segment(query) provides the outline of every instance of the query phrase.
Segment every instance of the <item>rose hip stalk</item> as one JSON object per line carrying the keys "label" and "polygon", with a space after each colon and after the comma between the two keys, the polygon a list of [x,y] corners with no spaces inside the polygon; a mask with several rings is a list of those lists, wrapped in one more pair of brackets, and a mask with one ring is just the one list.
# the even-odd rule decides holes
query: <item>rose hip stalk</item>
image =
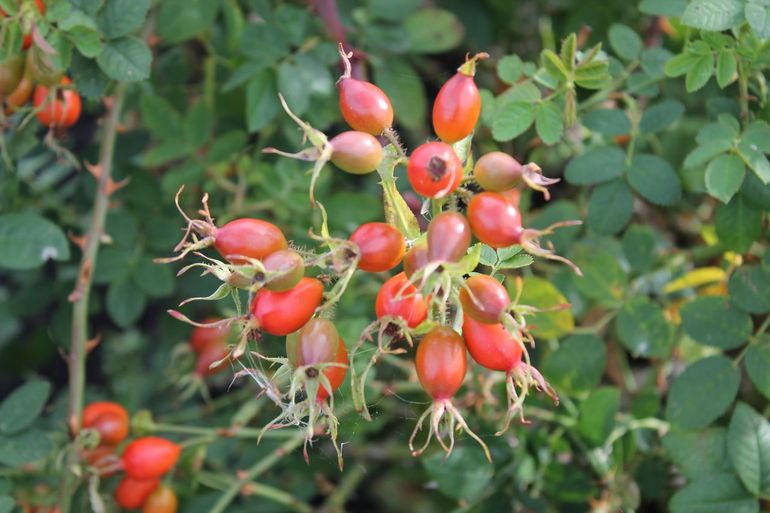
{"label": "rose hip stalk", "polygon": [[[419,343],[416,356],[415,365],[420,383],[433,400],[432,406],[420,416],[409,440],[409,448],[415,456],[421,454],[427,447],[434,434],[443,449],[450,455],[454,445],[454,433],[456,429],[462,429],[481,445],[487,458],[491,463],[491,456],[486,445],[468,426],[460,413],[453,404],[451,400],[463,383],[467,368],[466,348],[462,337],[449,327],[440,326],[430,331]],[[414,447],[414,439],[428,416],[430,416],[428,436],[423,446],[416,451]],[[450,440],[448,445],[444,442],[440,428],[446,414],[447,430]]]}

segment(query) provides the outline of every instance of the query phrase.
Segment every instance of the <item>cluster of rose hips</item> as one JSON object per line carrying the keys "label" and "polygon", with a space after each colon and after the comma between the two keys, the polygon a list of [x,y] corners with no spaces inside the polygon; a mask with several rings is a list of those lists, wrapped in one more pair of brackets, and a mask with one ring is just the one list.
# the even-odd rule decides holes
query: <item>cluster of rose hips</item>
{"label": "cluster of rose hips", "polygon": [[[171,261],[213,245],[226,262],[210,259],[187,267],[204,267],[233,290],[246,289],[250,294],[249,311],[233,318],[200,325],[178,312],[171,312],[176,318],[207,328],[237,324],[242,328],[241,340],[226,358],[233,361],[245,354],[248,340],[258,339],[261,332],[287,337],[285,357],[271,358],[256,350],[248,354],[281,367],[269,376],[260,370],[247,368],[240,372],[253,376],[283,411],[265,429],[294,425],[307,425],[309,442],[315,434],[314,425],[323,418],[336,448],[336,420],[333,411],[333,395],[350,367],[353,398],[358,411],[369,418],[364,395],[367,373],[382,355],[405,353],[415,339],[420,338],[414,358],[418,380],[434,401],[431,407],[421,416],[409,441],[414,455],[422,452],[434,435],[448,453],[454,445],[454,430],[463,430],[480,443],[489,458],[488,448],[470,429],[451,399],[463,384],[467,370],[467,351],[481,367],[502,373],[506,383],[508,405],[503,432],[520,408],[530,385],[554,395],[539,373],[530,364],[525,343],[533,343],[525,318],[535,308],[518,304],[519,289],[512,302],[506,287],[494,277],[473,272],[478,264],[479,245],[470,250],[473,236],[493,249],[518,245],[532,254],[571,263],[539,245],[538,238],[551,230],[539,231],[523,228],[518,207],[518,186],[525,183],[547,195],[546,186],[556,182],[543,176],[535,164],[522,165],[501,151],[484,155],[474,163],[468,150],[463,163],[458,146],[468,147],[480,114],[480,95],[473,78],[477,61],[488,56],[482,53],[468,59],[439,91],[433,110],[433,127],[440,140],[421,144],[407,157],[393,128],[393,110],[387,95],[374,84],[350,77],[349,55],[339,48],[346,70],[337,83],[341,114],[352,129],[330,139],[294,115],[281,97],[286,112],[300,125],[312,147],[294,155],[270,148],[272,153],[315,162],[310,192],[311,203],[322,210],[324,220],[319,240],[326,250],[320,254],[291,250],[278,227],[259,219],[237,219],[217,228],[204,199],[203,220],[186,218],[189,226]],[[425,234],[409,234],[388,223],[374,222],[361,225],[346,240],[329,237],[323,205],[313,197],[313,182],[327,161],[355,175],[379,171],[389,158],[389,165],[406,164],[411,187],[431,203],[433,214]],[[378,274],[390,271],[403,262],[403,271],[385,281],[377,295],[375,309],[377,319],[362,335],[349,354],[332,321],[333,307],[356,269]],[[362,370],[355,360],[374,333],[378,333],[376,350]],[[303,275],[312,266],[332,273],[333,287],[326,291],[321,280]],[[413,441],[429,415],[430,430],[424,445],[415,451]],[[485,191],[475,194],[463,184],[475,182]],[[384,148],[375,136],[382,136],[392,144]],[[281,391],[279,384],[288,381],[288,391]]]}
{"label": "cluster of rose hips", "polygon": [[95,431],[98,435],[98,443],[97,447],[81,449],[81,460],[85,461],[97,476],[109,477],[120,471],[125,473],[115,490],[114,497],[117,504],[123,508],[131,510],[141,508],[143,513],[175,513],[177,506],[177,496],[170,487],[161,483],[161,478],[175,466],[181,452],[181,447],[177,444],[161,437],[148,436],[134,439],[123,448],[119,457],[117,456],[120,446],[129,435],[129,413],[119,403],[104,401],[89,404],[83,411],[83,428]]}
{"label": "cluster of rose hips", "polygon": [[[22,108],[31,98],[35,114],[40,123],[49,128],[58,129],[70,127],[78,121],[81,113],[81,97],[73,87],[69,78],[54,66],[46,51],[33,44],[33,34],[24,35],[21,53],[8,57],[4,62],[0,62],[0,99],[3,103],[5,114],[11,114]],[[22,2],[16,17],[28,18],[45,14],[46,6],[43,0],[34,0],[37,14],[30,10],[25,17],[25,7],[33,2]],[[0,16],[6,18],[8,14],[0,9]],[[36,30],[33,25],[32,32]]]}

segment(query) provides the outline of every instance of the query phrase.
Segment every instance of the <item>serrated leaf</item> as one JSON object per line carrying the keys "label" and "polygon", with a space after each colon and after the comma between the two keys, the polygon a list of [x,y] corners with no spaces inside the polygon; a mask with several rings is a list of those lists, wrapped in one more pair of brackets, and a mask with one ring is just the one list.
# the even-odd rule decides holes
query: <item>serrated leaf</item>
{"label": "serrated leaf", "polygon": [[0,403],[0,433],[10,435],[22,431],[33,423],[40,415],[50,393],[50,383],[43,381],[30,381],[17,388]]}
{"label": "serrated leaf", "polygon": [[146,44],[142,41],[133,37],[123,37],[105,43],[97,61],[101,69],[111,78],[118,81],[132,82],[139,81],[149,78],[152,55]]}
{"label": "serrated leaf", "polygon": [[759,513],[759,503],[742,485],[732,473],[715,473],[703,477],[689,484],[674,494],[669,504],[671,513]]}
{"label": "serrated leaf", "polygon": [[729,425],[727,439],[728,454],[738,475],[746,488],[756,496],[770,496],[770,423],[746,404],[739,402],[734,411]]}
{"label": "serrated leaf", "polygon": [[150,4],[149,0],[111,0],[104,3],[103,7],[98,14],[98,22],[100,27],[106,38],[110,39],[128,35],[141,27],[145,20]]}
{"label": "serrated leaf", "polygon": [[713,74],[714,70],[714,56],[710,54],[700,56],[695,60],[693,61],[692,66],[687,70],[685,81],[686,90],[691,93],[701,89],[708,81]]}
{"label": "serrated leaf", "polygon": [[686,74],[691,69],[698,58],[698,56],[685,51],[685,52],[674,56],[667,61],[664,67],[664,72],[667,77],[677,77]]}
{"label": "serrated leaf", "polygon": [[754,385],[766,398],[770,399],[770,372],[767,371],[770,369],[770,342],[767,338],[763,338],[760,343],[751,345],[745,355],[744,362],[748,376]]}
{"label": "serrated leaf", "polygon": [[561,138],[564,128],[564,124],[561,111],[555,102],[550,101],[542,104],[538,107],[535,122],[536,130],[538,135],[545,145],[552,145],[558,142]]}
{"label": "serrated leaf", "polygon": [[725,428],[719,427],[698,431],[684,431],[675,429],[666,434],[662,441],[671,458],[687,478],[694,479],[716,472],[727,472],[731,470],[727,454],[726,440],[727,433]]}
{"label": "serrated leaf", "polygon": [[49,260],[66,261],[70,258],[69,244],[66,237],[60,228],[48,220],[33,213],[9,213],[0,216],[0,268],[19,270],[37,269]]}
{"label": "serrated leaf", "polygon": [[107,311],[114,322],[119,326],[125,328],[136,322],[143,312],[146,304],[146,296],[132,281],[124,279],[111,283],[108,290],[106,303]]}
{"label": "serrated leaf", "polygon": [[591,446],[601,446],[610,434],[615,424],[615,417],[620,407],[620,390],[612,387],[599,387],[580,403],[577,430],[583,438],[587,440]]}
{"label": "serrated leaf", "polygon": [[681,21],[685,25],[704,30],[715,31],[721,31],[729,29],[740,24],[743,20],[743,2],[740,0],[693,0],[687,7],[681,17]]}
{"label": "serrated leaf", "polygon": [[509,84],[513,84],[516,83],[523,73],[524,67],[524,63],[518,55],[507,55],[500,59],[497,64],[497,69],[498,77],[503,81]]}
{"label": "serrated leaf", "polygon": [[745,7],[745,17],[751,27],[759,38],[764,39],[770,38],[770,6],[765,0],[748,0]]}
{"label": "serrated leaf", "polygon": [[741,253],[748,251],[754,241],[760,237],[762,229],[762,211],[753,207],[740,195],[736,195],[728,204],[721,204],[717,207],[714,220],[717,235],[726,248]]}
{"label": "serrated leaf", "polygon": [[561,58],[555,52],[545,49],[541,54],[541,61],[543,66],[556,78],[561,80],[565,80],[569,77],[570,73]]}
{"label": "serrated leaf", "polygon": [[620,24],[614,24],[610,26],[608,36],[610,45],[617,55],[626,60],[632,60],[638,58],[643,48],[643,42],[637,33],[628,26]]}
{"label": "serrated leaf", "polygon": [[623,252],[633,270],[639,273],[645,272],[650,269],[655,262],[656,258],[656,244],[655,235],[652,229],[647,226],[636,224],[632,224],[626,231],[622,239]]}
{"label": "serrated leaf", "polygon": [[626,348],[635,356],[664,359],[669,356],[672,344],[672,327],[666,319],[660,306],[644,297],[638,297],[625,304],[618,314],[616,325],[618,337]]}
{"label": "serrated leaf", "polygon": [[619,148],[615,146],[600,146],[591,148],[581,155],[571,160],[565,170],[565,177],[567,181],[575,185],[590,185],[610,180],[619,176],[623,173],[625,166],[625,153]]}
{"label": "serrated leaf", "polygon": [[607,61],[591,61],[593,62],[583,63],[576,68],[574,78],[577,85],[586,89],[599,89],[607,85],[611,78],[609,72],[609,65]]}
{"label": "serrated leaf", "polygon": [[750,316],[729,303],[726,298],[718,296],[702,296],[684,305],[680,311],[682,325],[686,333],[694,340],[702,344],[727,350],[741,346],[751,335],[753,325]]}
{"label": "serrated leaf", "polygon": [[575,33],[572,33],[563,40],[562,43],[559,56],[565,68],[570,72],[574,67],[577,48],[577,37]]}
{"label": "serrated leaf", "polygon": [[589,112],[584,115],[581,120],[583,126],[593,131],[599,132],[606,135],[613,136],[629,134],[631,130],[631,124],[627,115],[623,110],[617,109],[599,109]]}
{"label": "serrated leaf", "polygon": [[534,262],[533,257],[527,254],[517,254],[500,262],[497,269],[515,269],[525,267],[533,264]]}
{"label": "serrated leaf", "polygon": [[716,75],[718,85],[723,89],[734,81],[737,71],[737,60],[734,51],[730,49],[723,49],[718,53]]}
{"label": "serrated leaf", "polygon": [[53,444],[46,434],[36,429],[29,429],[12,436],[0,435],[0,464],[6,465],[12,467],[20,467],[26,464],[40,460],[47,456],[53,448]]}
{"label": "serrated leaf", "polygon": [[689,0],[642,0],[638,7],[640,11],[645,14],[672,17],[680,17],[686,9]]}
{"label": "serrated leaf", "polygon": [[645,154],[636,154],[633,159],[627,173],[629,183],[633,189],[650,202],[659,205],[667,206],[676,203],[681,198],[682,192],[679,177],[669,163],[658,156]]}
{"label": "serrated leaf", "polygon": [[507,104],[498,111],[493,122],[492,133],[494,139],[501,142],[511,140],[525,132],[532,124],[535,120],[535,106],[530,103],[517,101]]}
{"label": "serrated leaf", "polygon": [[374,68],[374,76],[376,84],[381,87],[391,100],[394,110],[398,115],[398,121],[413,130],[417,130],[422,124],[426,114],[427,106],[425,87],[419,75],[411,64],[405,60],[394,58],[384,59],[382,63]]}
{"label": "serrated leaf", "polygon": [[709,194],[718,199],[724,203],[728,203],[735,194],[740,188],[745,175],[745,167],[742,160],[738,156],[731,154],[723,154],[711,161],[706,168],[705,179],[706,188]]}
{"label": "serrated leaf", "polygon": [[264,69],[252,77],[246,85],[246,119],[249,132],[257,132],[270,124],[278,113],[280,108],[274,74],[272,70],[268,69]]}
{"label": "serrated leaf", "polygon": [[628,223],[633,211],[633,195],[625,181],[619,178],[599,185],[591,192],[588,207],[588,226],[597,233],[604,235],[611,235],[619,232]]}
{"label": "serrated leaf", "polygon": [[[545,309],[551,308],[569,303],[563,294],[553,285],[545,279],[533,276],[526,276],[523,281],[523,290],[520,303]],[[533,326],[532,331],[534,335],[547,339],[560,337],[570,332],[574,327],[574,319],[572,313],[568,308],[564,310],[537,313],[528,317],[528,323]],[[509,286],[514,282],[510,279]]]}
{"label": "serrated leaf", "polygon": [[770,274],[758,265],[745,265],[736,270],[730,278],[728,285],[728,289],[732,303],[747,312],[754,314],[762,314],[770,311]]}
{"label": "serrated leaf", "polygon": [[668,420],[677,426],[687,429],[701,429],[715,420],[729,408],[737,394],[740,381],[740,374],[737,368],[733,366],[731,360],[721,355],[717,355],[698,360],[692,364],[679,376],[675,379],[670,389],[666,413]]}
{"label": "serrated leaf", "polygon": [[182,42],[195,36],[209,29],[213,24],[220,6],[220,0],[164,0],[160,5],[156,21],[158,34],[166,43],[173,44]]}
{"label": "serrated leaf", "polygon": [[757,149],[757,145],[753,144],[743,138],[738,144],[737,151],[740,156],[759,179],[765,184],[770,183],[770,162],[768,159],[762,152]]}

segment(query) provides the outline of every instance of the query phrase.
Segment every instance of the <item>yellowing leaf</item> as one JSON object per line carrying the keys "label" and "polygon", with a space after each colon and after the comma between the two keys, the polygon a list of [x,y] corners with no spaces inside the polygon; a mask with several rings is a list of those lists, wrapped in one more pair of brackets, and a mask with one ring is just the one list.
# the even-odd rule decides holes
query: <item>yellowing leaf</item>
{"label": "yellowing leaf", "polygon": [[723,269],[716,267],[705,267],[691,271],[680,277],[668,283],[663,289],[664,293],[673,293],[684,289],[698,287],[704,285],[722,281],[726,281],[727,277]]}

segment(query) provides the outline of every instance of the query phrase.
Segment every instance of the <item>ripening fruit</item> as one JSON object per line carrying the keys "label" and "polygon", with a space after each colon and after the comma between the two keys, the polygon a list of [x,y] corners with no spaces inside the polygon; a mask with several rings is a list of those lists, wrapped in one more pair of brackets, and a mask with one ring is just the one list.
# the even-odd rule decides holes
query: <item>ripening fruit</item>
{"label": "ripening fruit", "polygon": [[316,278],[303,277],[296,286],[289,290],[282,292],[276,292],[262,288],[256,294],[251,305],[251,311],[258,322],[261,329],[268,333],[275,335],[287,335],[298,330],[308,322],[319,305],[323,295],[323,284]]}
{"label": "ripening fruit", "polygon": [[27,103],[31,97],[34,87],[34,83],[29,75],[24,74],[21,79],[16,88],[9,94],[5,97],[6,113],[12,113]]}
{"label": "ripening fruit", "polygon": [[442,142],[430,142],[418,146],[412,153],[408,160],[407,171],[408,179],[412,187],[418,194],[430,198],[442,198],[453,192],[460,184],[463,174],[463,169],[461,161],[451,146]]}
{"label": "ripening fruit", "polygon": [[269,273],[277,273],[276,276],[269,279],[265,286],[268,290],[279,292],[286,291],[296,286],[304,275],[305,266],[302,257],[295,251],[291,249],[283,249],[275,252],[266,257],[263,261],[264,268]]}
{"label": "ripening fruit", "polygon": [[352,78],[349,58],[340,45],[340,53],[346,70],[336,83],[339,94],[339,104],[342,115],[345,120],[353,129],[377,136],[392,125],[394,116],[391,102],[385,93],[377,86],[369,82]]}
{"label": "ripening fruit", "polygon": [[216,230],[214,236],[214,246],[221,255],[233,264],[246,264],[247,260],[236,258],[240,256],[256,259],[262,259],[275,252],[287,248],[288,244],[282,231],[272,223],[258,219],[244,218],[231,221]]}
{"label": "ripening fruit", "polygon": [[122,455],[123,467],[127,476],[139,480],[150,480],[159,478],[173,468],[181,453],[181,446],[162,437],[149,436],[136,439],[127,445]]}
{"label": "ripening fruit", "polygon": [[115,491],[114,496],[116,503],[124,509],[138,509],[146,502],[148,498],[159,485],[160,479],[143,480],[139,480],[128,477],[124,477],[119,483]]}
{"label": "ripening fruit", "polygon": [[506,329],[501,323],[491,324],[479,322],[465,314],[463,325],[463,335],[467,347],[474,360],[480,365],[491,370],[510,372],[520,363],[522,355],[522,347]]}
{"label": "ripening fruit", "polygon": [[401,318],[406,322],[409,328],[415,328],[427,318],[428,308],[428,302],[407,279],[406,275],[402,272],[392,277],[381,286],[376,298],[375,311],[378,318],[388,316]]}
{"label": "ripening fruit", "polygon": [[22,55],[15,55],[8,58],[0,64],[0,97],[4,97],[12,93],[18,86],[21,81],[24,74],[24,60]]}
{"label": "ripening fruit", "polygon": [[503,191],[499,193],[507,200],[515,206],[517,210],[519,209],[521,192],[516,188]]}
{"label": "ripening fruit", "polygon": [[441,88],[434,102],[432,117],[434,130],[441,140],[451,144],[463,139],[472,133],[478,121],[481,110],[481,98],[474,80],[475,68],[475,60],[487,54],[479,54],[459,68],[456,74],[447,81]]}
{"label": "ripening fruit", "polygon": [[452,211],[446,211],[440,213],[430,222],[427,233],[428,258],[430,262],[457,262],[466,254],[471,242],[471,226],[462,214]]}
{"label": "ripening fruit", "polygon": [[461,288],[459,296],[461,301],[464,313],[479,322],[492,324],[500,322],[500,318],[508,309],[511,301],[504,286],[491,276],[478,274],[470,277],[465,281],[465,287]]}
{"label": "ripening fruit", "polygon": [[[81,99],[79,93],[75,90],[71,88],[63,88],[57,89],[54,96],[49,97],[49,89],[41,84],[35,87],[33,95],[33,105],[37,110],[36,116],[42,125],[49,127],[66,128],[72,126],[78,121],[81,111]],[[72,83],[68,77],[62,77],[60,83],[63,87]]]}
{"label": "ripening fruit", "polygon": [[[192,332],[189,339],[189,343],[193,351],[197,353],[201,353],[212,347],[219,347],[225,344],[229,335],[229,327],[220,326],[204,327],[195,327]],[[203,324],[211,324],[222,320],[221,318],[215,317],[209,317],[200,322]]]}
{"label": "ripening fruit", "polygon": [[[207,348],[198,354],[195,366],[195,372],[197,375],[202,377],[214,375],[226,368],[229,362],[226,358],[228,354],[228,350],[223,343],[222,345],[214,345]],[[218,361],[222,361],[220,364],[213,367],[210,366]]]}
{"label": "ripening fruit", "polygon": [[146,500],[142,509],[142,513],[176,513],[178,505],[177,497],[173,489],[165,485],[161,485],[154,490]]}
{"label": "ripening fruit", "polygon": [[500,192],[506,191],[515,187],[521,183],[522,179],[523,166],[511,156],[503,152],[495,151],[486,154],[479,158],[474,167],[474,177],[481,187],[487,191]]}
{"label": "ripening fruit", "polygon": [[115,445],[121,442],[128,436],[129,430],[129,415],[125,408],[118,403],[105,401],[92,403],[85,407],[83,411],[83,427],[96,430],[100,436],[100,444]]}
{"label": "ripening fruit", "polygon": [[523,231],[520,214],[516,206],[499,193],[491,192],[485,192],[474,195],[467,208],[468,217],[473,232],[480,241],[494,248],[503,248],[519,243]]}
{"label": "ripening fruit", "polygon": [[[345,344],[342,338],[339,338],[339,344],[337,352],[337,357],[335,362],[341,364],[345,364],[345,366],[331,366],[326,368],[323,372],[331,385],[332,393],[340,387],[345,378],[347,372],[348,354]],[[319,384],[318,391],[316,397],[317,401],[321,402],[330,396],[326,388]]]}
{"label": "ripening fruit", "polygon": [[312,319],[298,332],[290,334],[286,340],[286,352],[288,360],[295,368],[336,361],[339,344],[339,336],[336,328],[330,320],[321,318]]}
{"label": "ripening fruit", "polygon": [[405,240],[402,234],[390,224],[381,222],[370,222],[359,226],[350,237],[350,240],[358,246],[360,257],[358,267],[366,272],[382,272],[390,270],[399,264],[404,256],[405,248]]}
{"label": "ripening fruit", "polygon": [[117,472],[117,462],[118,458],[115,454],[116,447],[111,445],[100,445],[92,449],[82,449],[80,452],[80,459],[95,469],[100,476],[105,477],[111,477]]}
{"label": "ripening fruit", "polygon": [[419,380],[422,386],[436,402],[451,398],[462,385],[466,373],[467,365],[466,348],[461,336],[451,328],[444,326],[439,326],[430,331],[420,342],[417,349],[415,364]]}
{"label": "ripening fruit", "polygon": [[330,141],[333,151],[331,158],[332,163],[342,170],[352,174],[366,174],[375,171],[381,162],[383,153],[381,144],[375,137],[368,133],[360,131],[346,131],[334,137]]}
{"label": "ripening fruit", "polygon": [[403,264],[404,272],[409,279],[418,271],[426,266],[429,262],[427,242],[423,240],[417,243],[408,251],[406,253],[403,259]]}

